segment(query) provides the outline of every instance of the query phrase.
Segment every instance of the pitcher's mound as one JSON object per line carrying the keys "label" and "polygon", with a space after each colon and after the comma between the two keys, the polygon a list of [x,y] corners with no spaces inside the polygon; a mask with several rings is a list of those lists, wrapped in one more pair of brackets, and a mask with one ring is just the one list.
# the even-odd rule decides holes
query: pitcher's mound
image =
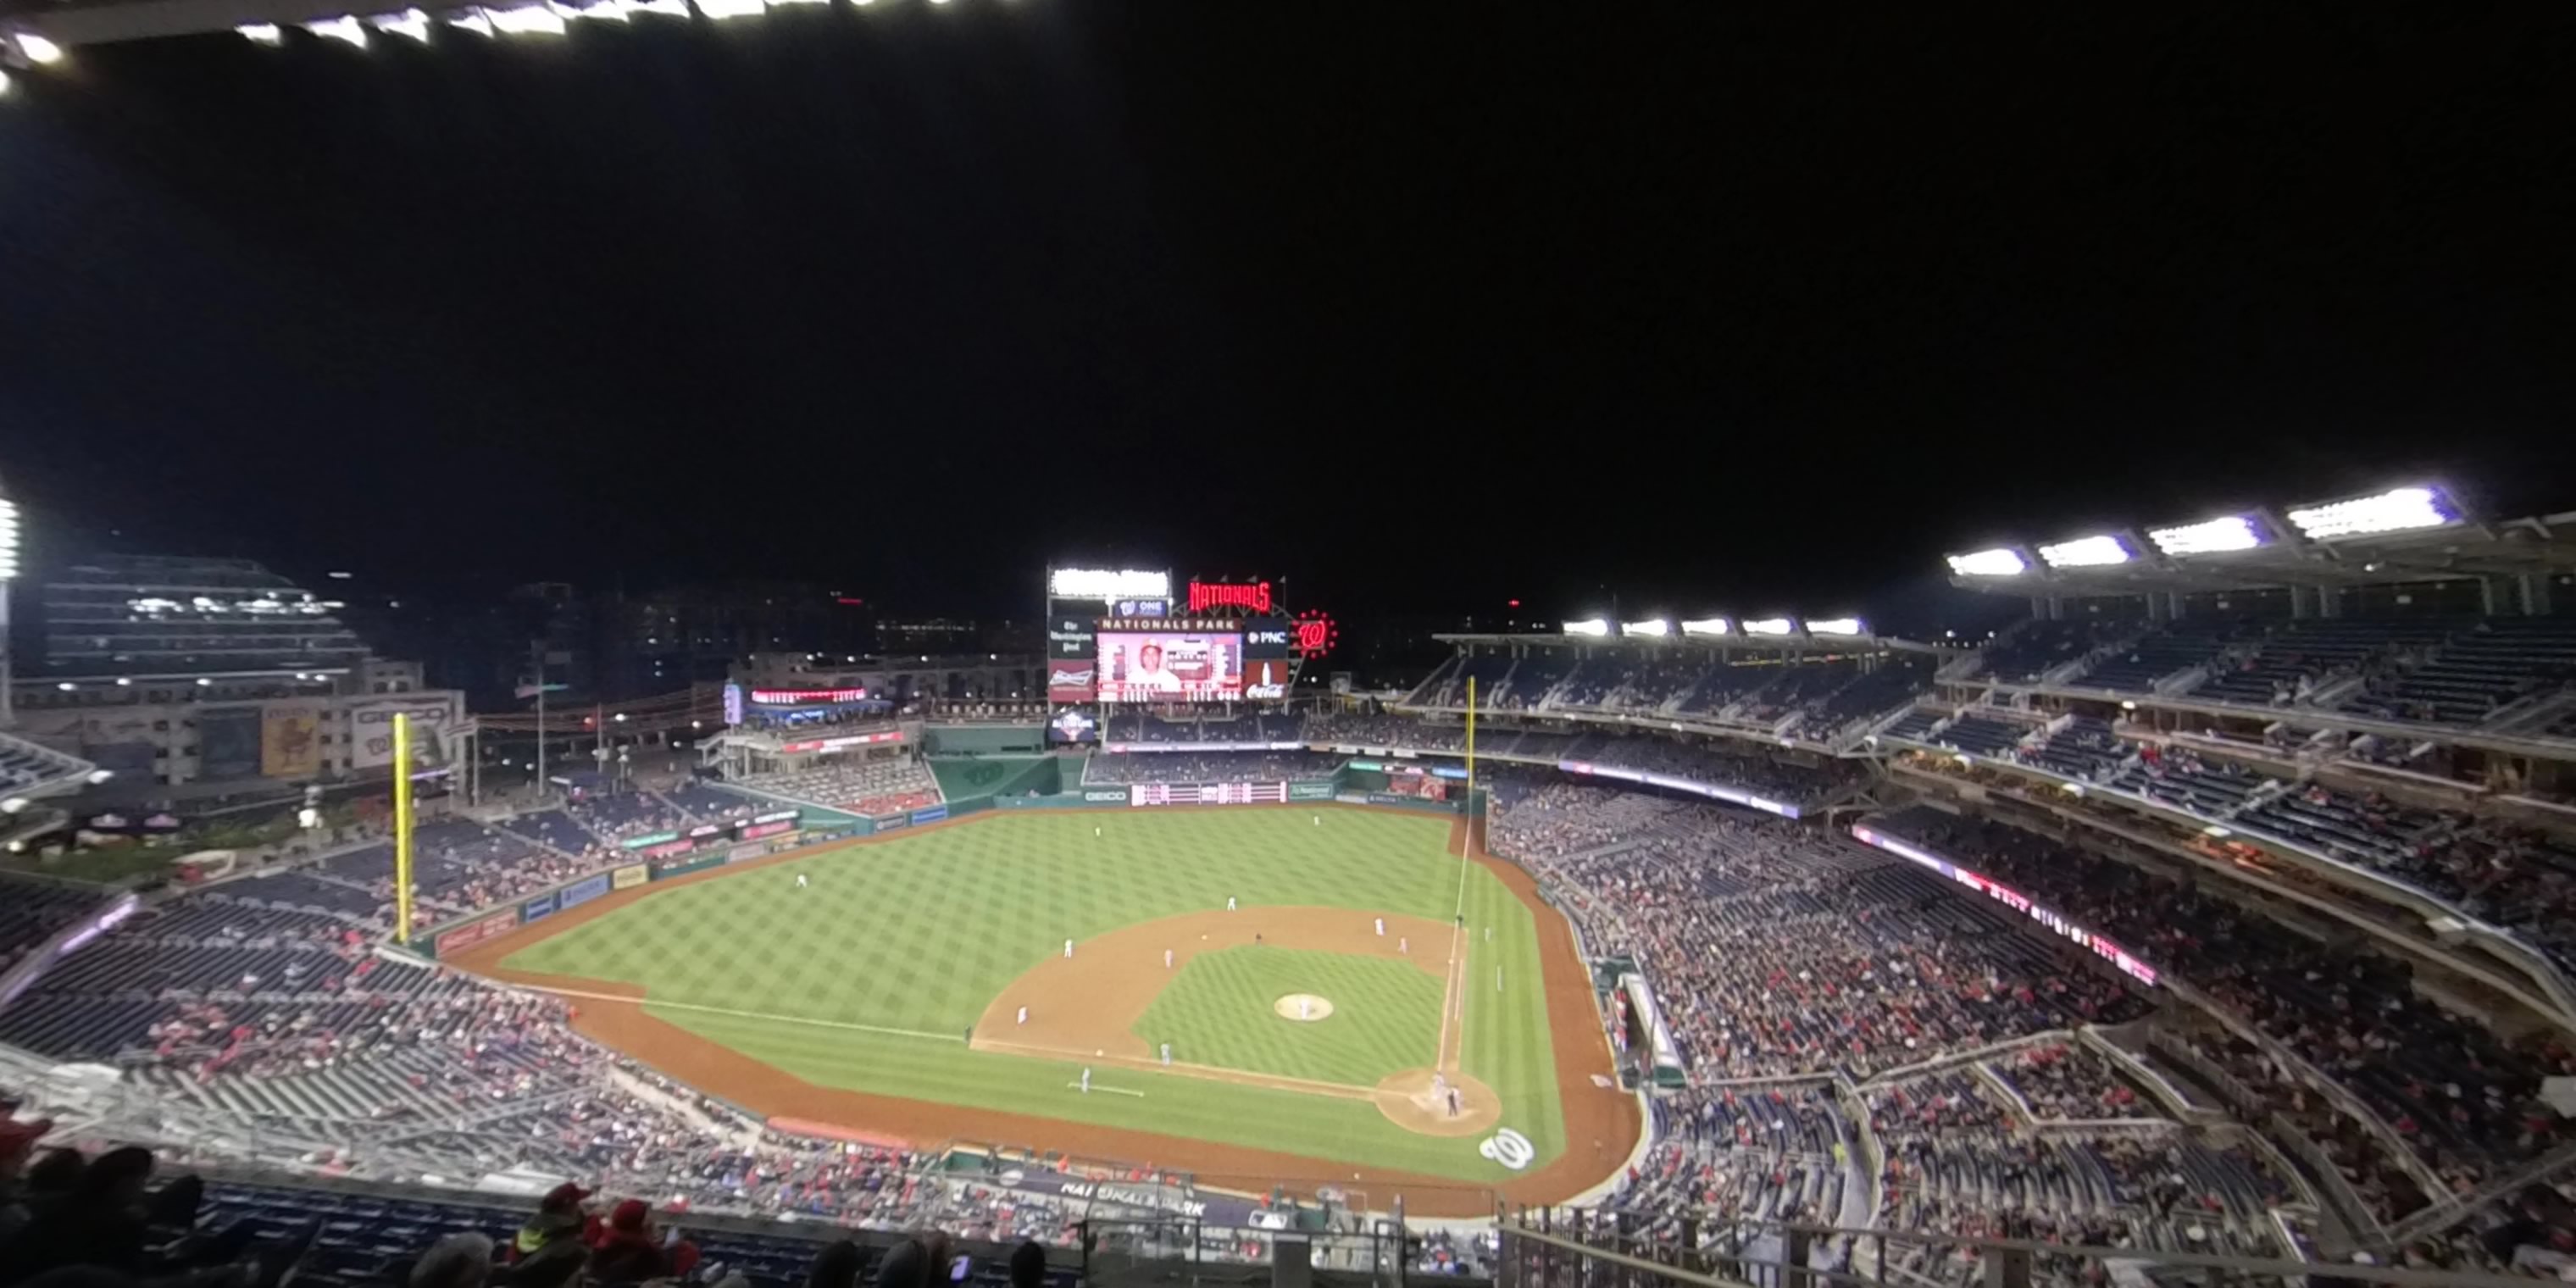
{"label": "pitcher's mound", "polygon": [[[1500,1120],[1500,1098],[1484,1083],[1457,1073],[1438,1075],[1426,1068],[1396,1073],[1379,1082],[1375,1090],[1375,1103],[1387,1118],[1410,1131],[1437,1136],[1459,1136],[1483,1134]],[[1456,1093],[1456,1113],[1451,1113],[1451,1094]]]}
{"label": "pitcher's mound", "polygon": [[1274,1011],[1281,1017],[1292,1021],[1315,1022],[1329,1017],[1334,1011],[1333,1003],[1328,999],[1317,995],[1298,993],[1281,996],[1274,1003]]}

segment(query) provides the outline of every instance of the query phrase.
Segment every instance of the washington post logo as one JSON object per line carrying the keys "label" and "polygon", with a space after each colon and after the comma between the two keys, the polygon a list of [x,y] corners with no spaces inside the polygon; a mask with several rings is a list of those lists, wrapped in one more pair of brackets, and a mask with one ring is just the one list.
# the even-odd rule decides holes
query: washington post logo
{"label": "washington post logo", "polygon": [[1272,609],[1273,601],[1271,584],[1266,581],[1245,585],[1213,584],[1192,581],[1189,585],[1188,610],[1195,615],[1216,608],[1240,608],[1256,614],[1268,614]]}

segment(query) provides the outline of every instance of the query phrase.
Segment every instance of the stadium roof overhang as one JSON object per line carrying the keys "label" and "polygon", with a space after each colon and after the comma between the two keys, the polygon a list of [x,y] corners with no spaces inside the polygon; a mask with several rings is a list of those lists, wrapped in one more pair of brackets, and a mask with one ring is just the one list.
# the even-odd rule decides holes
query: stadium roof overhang
{"label": "stadium roof overhang", "polygon": [[1872,635],[1754,635],[1736,632],[1720,635],[1677,635],[1655,636],[1628,634],[1591,635],[1559,632],[1526,632],[1518,633],[1435,633],[1433,639],[1458,645],[1659,649],[1673,652],[1726,653],[1771,652],[1802,655],[1866,653],[1893,650],[1938,653],[1966,651],[1913,641]]}
{"label": "stadium roof overhang", "polygon": [[[2545,576],[2576,572],[2576,510],[2500,521],[2464,517],[2408,530],[2311,538],[2301,533],[2293,511],[2259,510],[2213,522],[2242,523],[2257,539],[2239,549],[2194,550],[2170,539],[2177,529],[2114,531],[2053,545],[2009,545],[1951,558],[1953,585],[1980,592],[2029,597],[2082,597],[2393,584],[2418,581]],[[2169,553],[2166,545],[2183,546],[2182,553]]]}

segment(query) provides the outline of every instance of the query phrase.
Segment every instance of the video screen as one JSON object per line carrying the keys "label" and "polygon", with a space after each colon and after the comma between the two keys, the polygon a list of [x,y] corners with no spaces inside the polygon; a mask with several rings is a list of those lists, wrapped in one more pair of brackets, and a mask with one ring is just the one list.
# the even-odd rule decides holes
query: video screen
{"label": "video screen", "polygon": [[1239,700],[1242,696],[1242,637],[1235,632],[1141,631],[1102,630],[1098,637],[1098,688],[1101,701],[1134,703]]}
{"label": "video screen", "polygon": [[1076,709],[1068,709],[1049,721],[1046,732],[1049,743],[1070,744],[1096,743],[1100,740],[1098,722],[1090,713]]}

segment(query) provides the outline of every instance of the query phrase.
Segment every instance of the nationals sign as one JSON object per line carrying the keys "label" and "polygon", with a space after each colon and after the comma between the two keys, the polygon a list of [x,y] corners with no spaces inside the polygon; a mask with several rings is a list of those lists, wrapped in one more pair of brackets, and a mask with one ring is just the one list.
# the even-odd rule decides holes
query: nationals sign
{"label": "nationals sign", "polygon": [[1187,612],[1198,614],[1221,608],[1240,609],[1250,613],[1265,615],[1272,611],[1274,601],[1271,583],[1264,581],[1247,584],[1206,583],[1193,580],[1188,585]]}

